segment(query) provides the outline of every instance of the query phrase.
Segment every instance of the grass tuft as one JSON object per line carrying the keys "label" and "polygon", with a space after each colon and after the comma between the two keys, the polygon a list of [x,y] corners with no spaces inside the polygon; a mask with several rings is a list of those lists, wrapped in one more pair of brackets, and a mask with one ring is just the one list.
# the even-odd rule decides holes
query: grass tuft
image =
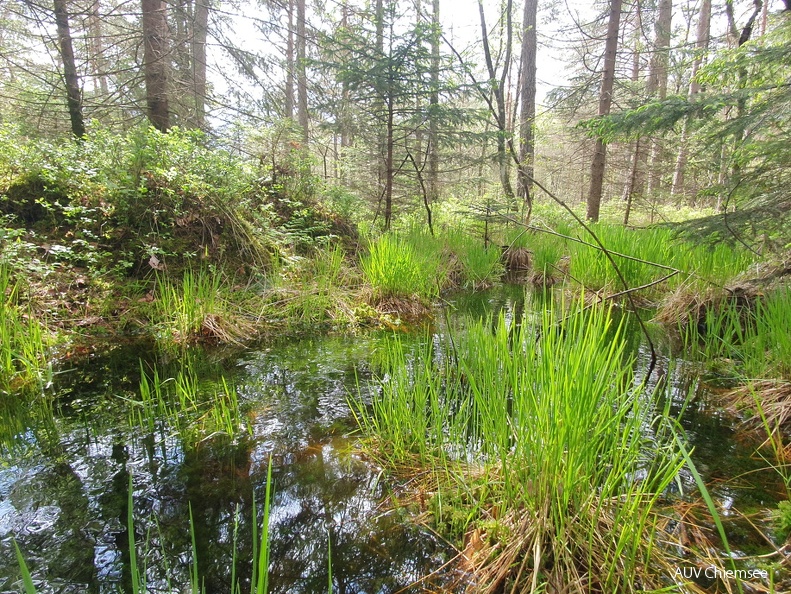
{"label": "grass tuft", "polygon": [[373,289],[376,298],[400,297],[415,298],[422,300],[430,300],[437,297],[444,283],[445,272],[441,257],[441,245],[430,236],[413,234],[407,237],[389,233],[381,236],[370,244],[368,253],[362,257],[361,263],[364,276]]}
{"label": "grass tuft", "polygon": [[12,281],[9,267],[0,261],[0,394],[22,393],[35,389],[41,390],[51,379],[52,371],[47,355],[47,343],[45,331],[30,310],[19,305],[19,289],[17,284]]}
{"label": "grass tuft", "polygon": [[667,568],[666,551],[655,543],[659,500],[684,463],[664,417],[657,416],[646,395],[634,386],[629,358],[625,356],[622,329],[612,321],[609,310],[598,307],[585,313],[580,301],[560,323],[553,308],[543,312],[535,324],[526,316],[510,323],[502,316],[494,322],[471,322],[466,333],[438,353],[433,343],[409,354],[399,341],[392,342],[384,359],[381,392],[368,406],[359,400],[354,409],[362,429],[374,439],[383,463],[394,473],[434,468],[424,492],[424,506],[441,532],[459,539],[469,571],[474,572],[476,592],[537,591],[570,584],[570,592],[604,591],[633,592],[639,582],[645,587],[664,587],[660,575]]}

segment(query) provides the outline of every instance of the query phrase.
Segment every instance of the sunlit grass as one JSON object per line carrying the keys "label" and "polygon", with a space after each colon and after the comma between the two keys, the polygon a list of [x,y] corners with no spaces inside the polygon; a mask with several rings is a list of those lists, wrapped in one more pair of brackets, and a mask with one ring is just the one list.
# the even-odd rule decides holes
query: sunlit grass
{"label": "sunlit grass", "polygon": [[156,320],[174,342],[187,342],[200,336],[209,317],[221,314],[220,275],[203,268],[196,270],[186,269],[179,284],[166,275],[157,275],[155,302]]}
{"label": "sunlit grass", "polygon": [[497,281],[503,273],[500,248],[496,246],[484,246],[482,239],[473,237],[460,230],[447,232],[445,239],[449,249],[461,265],[462,281],[465,286],[471,288],[476,288],[489,286]]}
{"label": "sunlit grass", "polygon": [[354,299],[349,285],[359,284],[355,272],[347,262],[344,248],[339,243],[320,248],[310,257],[293,262],[288,270],[284,269],[280,272],[286,282],[273,293],[273,308],[272,315],[277,315],[279,308],[288,325],[295,328],[314,327],[318,325],[332,323],[342,326],[354,324]]}
{"label": "sunlit grass", "polygon": [[[755,256],[744,249],[723,244],[713,246],[692,244],[677,237],[670,228],[631,229],[621,225],[600,223],[590,225],[593,231],[608,251],[612,252],[613,259],[629,288],[640,287],[658,281],[676,269],[678,273],[655,287],[648,293],[654,295],[674,289],[683,283],[697,290],[704,290],[713,283],[721,286],[747,268],[755,261]],[[587,288],[597,290],[605,288],[621,290],[625,289],[611,262],[598,247],[570,242],[570,274]],[[574,235],[588,243],[595,243],[590,235],[579,231]]]}
{"label": "sunlit grass", "polygon": [[361,263],[364,276],[378,297],[415,297],[423,299],[431,299],[437,297],[443,284],[446,272],[441,257],[441,245],[429,235],[404,237],[389,232],[372,241],[367,254],[362,256]]}
{"label": "sunlit grass", "polygon": [[791,289],[783,288],[757,299],[752,306],[737,299],[727,299],[707,309],[701,327],[696,323],[686,324],[685,345],[689,355],[713,363],[720,358],[732,363],[735,374],[745,379],[780,379],[791,380]]}
{"label": "sunlit grass", "polygon": [[551,583],[572,584],[572,591],[632,591],[637,582],[662,587],[657,571],[665,563],[663,550],[655,544],[656,503],[684,462],[670,441],[669,427],[633,382],[630,360],[625,354],[621,331],[604,308],[585,313],[576,305],[560,323],[557,310],[547,309],[535,325],[527,318],[509,323],[501,316],[492,329],[491,322],[474,323],[441,352],[432,344],[409,354],[398,340],[391,344],[379,395],[368,406],[359,400],[355,410],[362,429],[375,440],[372,447],[393,472],[434,468],[429,507],[440,530],[481,540],[483,548],[474,565],[479,591],[495,591],[498,583],[511,583],[518,591],[537,590]]}
{"label": "sunlit grass", "polygon": [[47,355],[47,341],[45,331],[31,310],[18,303],[19,291],[18,286],[11,278],[11,272],[5,263],[0,262],[0,393],[10,394],[27,392],[32,389],[41,389],[50,380],[52,372]]}

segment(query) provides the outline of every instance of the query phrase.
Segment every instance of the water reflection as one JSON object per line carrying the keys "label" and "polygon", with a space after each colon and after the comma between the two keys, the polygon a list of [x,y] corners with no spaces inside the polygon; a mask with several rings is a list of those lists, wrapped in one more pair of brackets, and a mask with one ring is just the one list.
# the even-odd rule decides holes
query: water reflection
{"label": "water reflection", "polygon": [[139,355],[148,354],[144,368],[157,368],[162,378],[173,375],[179,363],[132,347],[124,359],[115,349],[108,360],[93,359],[84,374],[63,375],[54,431],[38,432],[34,426],[12,451],[7,449],[0,472],[0,591],[20,590],[21,582],[10,538],[17,540],[41,593],[131,591],[127,518],[130,477],[133,483],[134,529],[138,557],[149,591],[175,591],[188,584],[193,554],[191,516],[201,580],[206,592],[229,592],[232,570],[246,591],[252,575],[253,521],[260,524],[268,458],[273,457],[274,498],[271,511],[271,592],[326,592],[331,570],[335,592],[395,592],[444,564],[450,552],[430,534],[405,524],[397,515],[381,513],[376,506],[384,495],[377,468],[355,456],[345,435],[351,428],[347,398],[368,375],[366,361],[376,349],[378,336],[362,339],[316,339],[287,344],[250,355],[233,366],[212,359],[200,367],[201,381],[210,382],[221,375],[234,377],[254,435],[235,439],[217,435],[195,442],[159,421],[152,431],[128,422],[139,376]]}
{"label": "water reflection", "polygon": [[[161,378],[175,377],[184,359],[156,351],[152,345],[121,345],[58,377],[58,397],[48,415],[6,408],[0,474],[0,592],[20,591],[20,577],[10,539],[18,541],[42,593],[130,591],[128,512],[128,484],[132,478],[135,541],[150,591],[180,591],[188,582],[193,555],[190,521],[192,515],[198,564],[206,592],[228,592],[233,567],[246,592],[252,575],[253,522],[261,522],[268,460],[273,459],[274,496],[271,512],[271,592],[326,592],[331,571],[335,593],[394,593],[441,567],[454,552],[429,533],[378,507],[388,497],[375,466],[355,453],[348,399],[360,389],[365,393],[387,335],[377,333],[354,337],[318,337],[287,341],[243,354],[196,351],[188,355],[206,385],[226,377],[236,385],[250,435],[231,439],[218,435],[193,440],[159,421],[148,427],[129,423],[140,380],[140,359],[145,370],[157,369]],[[657,410],[667,405],[675,415],[686,406],[682,422],[699,468],[706,473],[716,499],[742,511],[773,500],[773,479],[764,473],[742,474],[767,465],[752,456],[756,445],[736,440],[732,420],[712,406],[693,366],[683,362],[671,363],[669,348],[656,337],[662,353],[650,378],[646,398],[659,386]],[[521,319],[525,307],[524,288],[518,285],[478,294],[449,297],[448,319],[502,312],[509,325]],[[625,330],[631,351],[637,354],[636,382],[644,381],[650,355],[634,322],[627,319]],[[441,360],[451,332],[441,316],[434,329],[405,339],[433,344],[434,356]],[[540,313],[546,294],[531,295],[528,308]],[[686,490],[695,488],[690,476],[681,476]],[[741,474],[740,483],[722,480]]]}

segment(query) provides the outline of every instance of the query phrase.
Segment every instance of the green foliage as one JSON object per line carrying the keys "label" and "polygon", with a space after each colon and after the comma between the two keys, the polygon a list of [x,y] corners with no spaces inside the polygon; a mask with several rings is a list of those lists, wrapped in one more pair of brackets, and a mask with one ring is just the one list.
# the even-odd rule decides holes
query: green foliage
{"label": "green foliage", "polygon": [[22,393],[36,389],[40,391],[47,384],[52,372],[48,357],[47,338],[45,330],[33,315],[31,310],[19,304],[19,285],[12,281],[10,267],[4,262],[0,260],[0,397],[16,393]]}
{"label": "green foliage", "polygon": [[539,235],[531,245],[532,259],[532,268],[534,272],[543,275],[545,278],[557,276],[560,260],[567,254],[568,248],[565,240],[549,235]]}
{"label": "green foliage", "polygon": [[[720,244],[712,246],[694,244],[680,240],[671,229],[659,227],[633,230],[621,225],[599,223],[590,226],[605,247],[611,251],[614,260],[629,287],[638,287],[659,279],[671,271],[651,264],[655,263],[677,269],[682,273],[672,278],[666,286],[673,287],[690,279],[693,285],[702,290],[711,282],[721,285],[749,267],[755,261],[755,256],[743,248]],[[570,275],[589,288],[597,290],[607,286],[624,289],[612,265],[601,250],[592,246],[568,241],[571,256]],[[578,232],[577,236],[585,242],[594,243],[589,235]]]}
{"label": "green foliage", "polygon": [[36,594],[37,591],[34,584],[30,573],[23,556],[16,541],[14,539],[13,543],[17,560],[22,576],[23,585],[25,589],[25,594]]}
{"label": "green foliage", "polygon": [[221,290],[220,273],[201,266],[198,270],[188,269],[184,271],[181,285],[176,284],[170,277],[157,274],[154,308],[156,313],[155,323],[163,328],[166,337],[176,343],[194,340],[202,334],[205,326],[223,314],[223,308]]}
{"label": "green foliage", "polygon": [[317,248],[309,258],[293,258],[277,271],[278,285],[271,294],[273,300],[270,304],[270,316],[283,316],[287,324],[295,329],[314,328],[318,325],[332,323],[337,326],[346,326],[355,324],[353,309],[354,298],[348,287],[357,283],[356,272],[347,264],[345,251],[340,242],[323,247]]}
{"label": "green foliage", "polygon": [[212,436],[223,435],[232,440],[243,438],[246,430],[235,387],[222,378],[218,382],[209,384],[199,381],[195,362],[186,356],[181,368],[173,378],[161,379],[156,368],[149,377],[141,363],[140,400],[131,412],[130,423],[152,432],[162,426],[180,436],[188,448]]}
{"label": "green foliage", "polygon": [[441,256],[441,244],[430,236],[413,234],[406,236],[388,233],[371,242],[368,253],[361,258],[362,269],[366,279],[379,297],[416,297],[422,299],[430,299],[438,296],[446,274]]}
{"label": "green foliage", "polygon": [[[734,228],[746,239],[765,245],[768,239],[780,249],[787,247],[790,229],[788,188],[791,183],[787,165],[791,160],[791,144],[786,140],[791,118],[791,88],[788,84],[791,59],[791,21],[785,13],[772,22],[766,33],[734,49],[718,51],[713,59],[698,71],[697,78],[704,90],[692,99],[676,96],[611,115],[596,118],[582,123],[590,135],[602,138],[607,142],[661,133],[669,136],[684,123],[687,136],[684,140],[692,155],[686,173],[687,178],[697,176],[701,197],[716,195],[731,208],[749,209],[750,215],[743,219],[734,216],[722,231],[730,234]],[[711,179],[719,179],[722,183],[712,184]]]}
{"label": "green foliage", "polygon": [[16,129],[7,125],[0,128],[0,212],[12,217],[11,224],[51,238],[49,251],[56,260],[87,267],[97,272],[115,271],[124,273],[148,271],[151,257],[178,269],[200,257],[259,266],[267,264],[275,246],[307,248],[328,235],[354,231],[313,200],[314,191],[298,172],[280,172],[277,180],[258,164],[247,161],[213,146],[201,131],[172,128],[166,135],[150,127],[135,128],[122,135],[97,127],[81,142],[50,142],[22,137]]}
{"label": "green foliage", "polygon": [[780,501],[773,518],[775,525],[775,535],[780,542],[786,541],[791,534],[791,501]]}

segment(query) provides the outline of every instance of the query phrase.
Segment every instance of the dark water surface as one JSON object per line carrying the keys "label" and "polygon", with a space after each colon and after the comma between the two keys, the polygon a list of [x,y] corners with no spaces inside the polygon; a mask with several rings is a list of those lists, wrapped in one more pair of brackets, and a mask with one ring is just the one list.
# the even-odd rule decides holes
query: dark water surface
{"label": "dark water surface", "polygon": [[[19,545],[40,592],[113,592],[130,591],[128,512],[130,478],[139,566],[145,565],[149,592],[187,592],[192,559],[191,516],[201,578],[206,592],[229,592],[235,554],[235,573],[245,585],[252,574],[253,517],[261,525],[268,462],[272,460],[274,491],[271,513],[271,553],[270,592],[326,592],[331,571],[334,593],[396,593],[435,571],[438,583],[444,579],[441,569],[455,551],[426,529],[413,525],[387,505],[388,491],[374,462],[364,459],[355,446],[348,396],[370,389],[371,369],[387,333],[372,332],[349,337],[319,336],[282,340],[243,352],[210,352],[199,350],[181,356],[165,355],[146,344],[117,345],[56,377],[54,415],[27,409],[5,410],[6,437],[0,464],[0,593],[22,591],[12,539]],[[765,470],[767,463],[754,455],[757,444],[737,438],[734,421],[711,404],[692,364],[672,364],[663,356],[649,383],[663,377],[672,409],[678,412],[690,393],[695,394],[682,421],[697,464],[725,514],[775,506],[781,486],[776,475]],[[175,377],[188,361],[204,386],[218,386],[221,377],[235,384],[243,414],[244,434],[233,440],[218,434],[197,440],[173,430],[166,422],[144,425],[134,420],[139,398],[140,369],[156,370],[161,378]],[[438,340],[447,319],[498,310],[514,321],[522,315],[524,288],[507,285],[483,294],[457,296],[438,317],[436,328],[416,332],[409,340]],[[761,544],[734,525],[732,547],[749,553]],[[637,377],[645,373],[647,352],[638,332],[633,331],[633,348],[638,352]],[[683,476],[681,486],[694,491],[691,477]],[[540,307],[541,297],[533,296],[533,307]]]}

